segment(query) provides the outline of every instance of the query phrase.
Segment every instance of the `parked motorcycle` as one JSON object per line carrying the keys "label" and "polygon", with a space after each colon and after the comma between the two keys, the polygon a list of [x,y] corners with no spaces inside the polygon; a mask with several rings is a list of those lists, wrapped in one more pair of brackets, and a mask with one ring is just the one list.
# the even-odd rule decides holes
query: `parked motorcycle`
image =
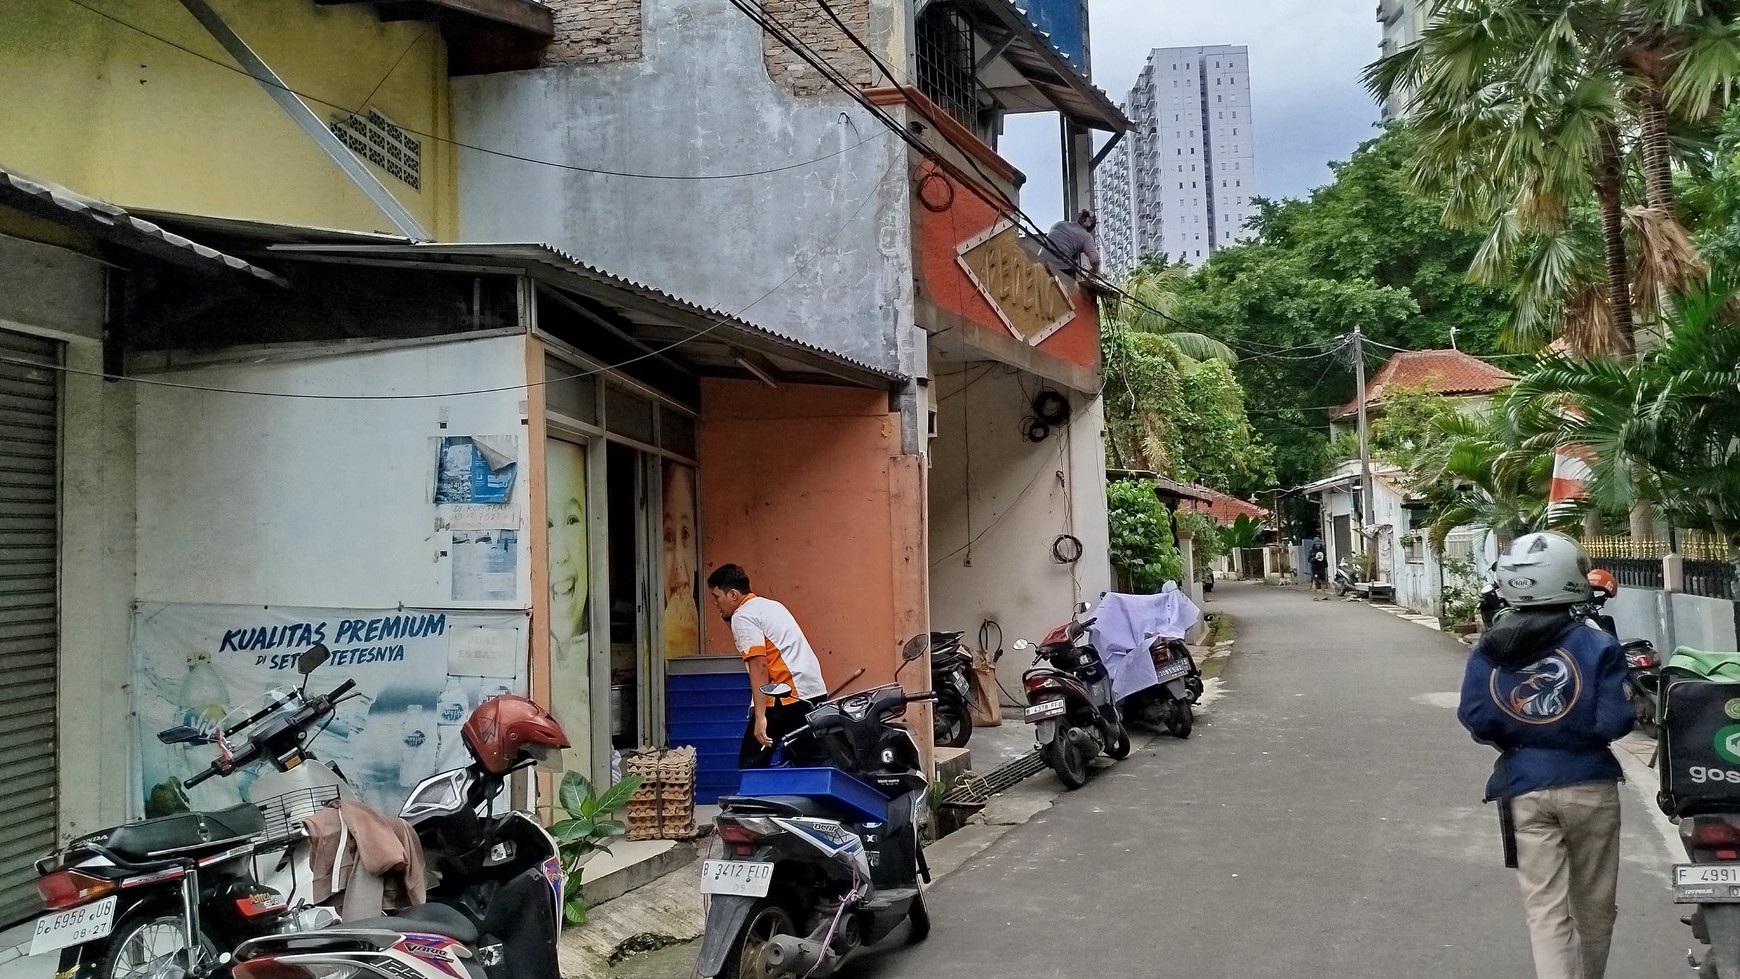
{"label": "parked motorcycle", "polygon": [[[912,703],[938,700],[937,693],[907,694],[896,682],[827,703],[808,713],[805,725],[781,741],[772,768],[744,771],[738,795],[721,798],[716,825],[727,856],[703,864],[701,891],[711,897],[696,967],[697,976],[733,979],[831,976],[856,951],[883,940],[903,921],[910,922],[908,944],[927,938],[931,925],[919,879],[928,880],[918,834],[929,786],[915,741],[896,721]],[[824,752],[830,767],[788,767],[793,747],[802,741],[805,752]],[[908,665],[924,655],[929,637],[920,636],[908,641],[901,654]],[[762,692],[770,697],[789,696],[790,686],[770,683]]]}
{"label": "parked motorcycle", "polygon": [[509,775],[542,762],[570,744],[561,728],[543,708],[523,697],[504,695],[479,705],[461,728],[461,737],[473,761],[465,767],[427,778],[414,789],[399,813],[417,832],[429,870],[439,879],[424,903],[373,918],[350,920],[321,929],[256,937],[237,947],[231,969],[234,979],[343,979],[372,976],[381,979],[549,979],[560,974],[556,948],[565,894],[565,876],[557,842],[530,814],[503,810],[498,801]]}
{"label": "parked motorcycle", "polygon": [[283,883],[256,872],[258,862],[300,872],[302,888],[311,886],[306,836],[290,822],[332,799],[355,796],[336,770],[315,760],[309,748],[316,726],[328,721],[337,705],[353,696],[354,681],[348,680],[326,695],[307,697],[307,677],[331,655],[324,645],[316,645],[298,659],[302,689],[273,692],[225,717],[214,732],[176,726],[157,735],[165,744],[216,744],[220,756],[183,784],[188,790],[212,777],[233,775],[261,759],[274,770],[261,774],[249,793],[266,804],[244,804],[217,812],[183,812],[117,826],[78,839],[37,864],[39,892],[49,913],[37,919],[29,954],[60,953],[60,979],[109,979],[207,975],[218,969],[220,955],[247,938],[331,921],[330,910],[293,914],[308,896],[294,893],[295,875]]}
{"label": "parked motorcycle", "polygon": [[1148,648],[1160,682],[1125,699],[1122,705],[1123,715],[1127,722],[1153,729],[1165,728],[1172,736],[1182,739],[1190,737],[1194,720],[1193,706],[1200,701],[1204,688],[1201,672],[1183,639],[1156,636]]}
{"label": "parked motorcycle", "polygon": [[932,709],[933,727],[933,743],[938,747],[961,748],[969,742],[973,731],[971,710],[979,704],[970,681],[972,653],[961,646],[965,632],[934,632],[930,634],[931,654],[931,688],[938,695]]}
{"label": "parked motorcycle", "polygon": [[[1627,666],[1626,686],[1631,695],[1638,729],[1653,738],[1658,736],[1659,697],[1657,683],[1649,678],[1659,676],[1662,664],[1660,655],[1649,639],[1633,638],[1620,642]],[[1573,608],[1573,614],[1590,626],[1618,638],[1615,620],[1603,610],[1606,602],[1617,595],[1619,584],[1611,573],[1603,569],[1594,569],[1587,575],[1592,591],[1591,600]]]}
{"label": "parked motorcycle", "polygon": [[[1023,681],[1028,703],[1023,718],[1035,727],[1037,744],[1043,758],[1070,790],[1081,787],[1087,780],[1089,762],[1103,752],[1113,759],[1127,758],[1132,746],[1112,693],[1111,682],[1097,651],[1085,638],[1094,618],[1081,623],[1073,619],[1053,630],[1037,646],[1033,667],[1024,674]],[[1021,651],[1033,647],[1027,639],[1018,639],[1013,647]],[[1089,607],[1085,602],[1077,607],[1077,614],[1085,613]]]}
{"label": "parked motorcycle", "polygon": [[1336,597],[1342,597],[1352,591],[1358,580],[1356,573],[1346,560],[1339,562],[1335,571],[1333,583],[1336,590]]}

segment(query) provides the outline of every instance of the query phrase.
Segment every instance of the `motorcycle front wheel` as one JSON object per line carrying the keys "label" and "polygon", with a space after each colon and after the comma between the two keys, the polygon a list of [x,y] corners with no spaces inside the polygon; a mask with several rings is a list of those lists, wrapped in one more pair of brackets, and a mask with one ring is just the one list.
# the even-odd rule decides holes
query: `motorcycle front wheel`
{"label": "motorcycle front wheel", "polygon": [[1165,725],[1169,733],[1173,736],[1180,739],[1186,739],[1190,736],[1193,726],[1193,712],[1188,702],[1175,701],[1171,705],[1165,719]]}
{"label": "motorcycle front wheel", "polygon": [[[176,957],[184,953],[184,916],[167,905],[141,907],[125,916],[110,936],[92,975],[94,979],[151,979],[181,973]],[[202,965],[211,959],[215,945],[205,936],[197,953],[200,960],[196,965]],[[98,954],[93,948],[89,954]]]}
{"label": "motorcycle front wheel", "polygon": [[1132,750],[1132,743],[1126,727],[1121,724],[1117,728],[1116,737],[1108,746],[1106,750],[1107,755],[1114,760],[1122,760],[1127,758]]}
{"label": "motorcycle front wheel", "polygon": [[1071,790],[1078,789],[1086,783],[1088,775],[1085,755],[1067,736],[1067,732],[1059,732],[1058,736],[1046,747],[1046,762],[1056,772],[1066,788]]}
{"label": "motorcycle front wheel", "polygon": [[973,726],[967,704],[955,698],[939,698],[932,706],[934,744],[939,747],[958,748],[966,746],[973,732]]}
{"label": "motorcycle front wheel", "polygon": [[726,959],[717,979],[775,979],[776,974],[765,960],[767,943],[777,935],[798,935],[797,930],[789,913],[771,898],[764,897],[753,906],[741,933]]}

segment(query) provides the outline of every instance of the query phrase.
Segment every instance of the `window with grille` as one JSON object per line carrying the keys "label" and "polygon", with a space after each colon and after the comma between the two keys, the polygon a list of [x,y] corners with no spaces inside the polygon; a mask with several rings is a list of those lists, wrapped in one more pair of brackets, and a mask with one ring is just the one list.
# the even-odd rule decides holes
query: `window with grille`
{"label": "window with grille", "polygon": [[975,72],[976,55],[974,34],[970,22],[950,3],[932,3],[919,18],[917,25],[917,60],[918,87],[926,97],[983,139],[988,133],[981,120],[980,85]]}

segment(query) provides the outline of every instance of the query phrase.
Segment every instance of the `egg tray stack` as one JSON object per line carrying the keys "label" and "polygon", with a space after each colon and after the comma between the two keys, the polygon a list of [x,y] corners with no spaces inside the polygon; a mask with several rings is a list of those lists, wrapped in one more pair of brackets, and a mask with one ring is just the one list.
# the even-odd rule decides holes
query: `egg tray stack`
{"label": "egg tray stack", "polygon": [[633,841],[690,839],[696,835],[695,817],[696,751],[688,746],[673,749],[647,749],[624,756],[624,776],[641,776],[642,784],[630,798],[627,808],[628,839]]}

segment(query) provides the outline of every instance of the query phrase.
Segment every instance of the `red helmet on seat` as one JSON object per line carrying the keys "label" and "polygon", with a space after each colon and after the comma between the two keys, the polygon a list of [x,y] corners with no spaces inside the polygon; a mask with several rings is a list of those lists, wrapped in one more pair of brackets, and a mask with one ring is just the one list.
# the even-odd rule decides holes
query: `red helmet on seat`
{"label": "red helmet on seat", "polygon": [[1605,569],[1596,568],[1587,573],[1587,581],[1592,589],[1610,599],[1616,596],[1619,589],[1619,584],[1615,576]]}
{"label": "red helmet on seat", "polygon": [[523,696],[505,694],[484,702],[472,713],[461,729],[462,738],[471,755],[484,770],[494,775],[505,775],[524,759],[541,760],[549,750],[569,748],[570,743],[560,725],[542,706]]}

